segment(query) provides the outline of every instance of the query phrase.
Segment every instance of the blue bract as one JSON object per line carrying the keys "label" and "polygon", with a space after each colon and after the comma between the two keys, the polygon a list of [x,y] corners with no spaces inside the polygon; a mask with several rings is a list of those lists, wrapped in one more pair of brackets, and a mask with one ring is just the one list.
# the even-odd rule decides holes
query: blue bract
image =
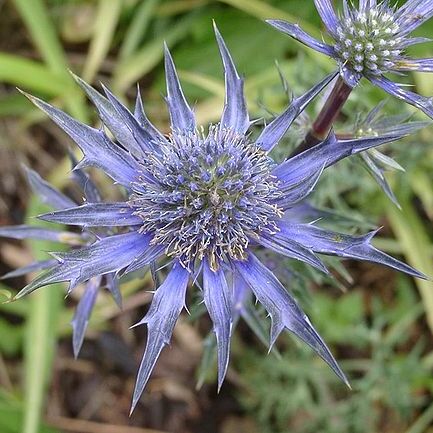
{"label": "blue bract", "polygon": [[[118,281],[118,277],[115,272],[103,275],[97,275],[86,282],[84,294],[79,303],[72,322],[73,332],[73,350],[76,358],[81,348],[91,312],[95,303],[98,291],[102,287],[106,287],[109,291],[117,305],[121,306],[122,302]],[[0,236],[18,239],[32,238],[62,243],[68,246],[83,246],[93,244],[96,239],[109,235],[109,228],[103,227],[97,231],[97,235],[91,230],[95,228],[90,224],[90,230],[86,229],[85,221],[80,218],[83,228],[81,233],[65,232],[50,229],[31,226],[0,227]],[[25,167],[28,181],[34,193],[38,195],[42,202],[59,211],[74,208],[79,204],[59,191],[40,177],[37,173]],[[85,200],[87,209],[95,208],[102,209],[110,209],[109,203],[100,203],[101,197],[96,186],[88,175],[81,169],[75,168],[73,172],[73,182],[71,186],[78,187]],[[3,276],[2,279],[18,277],[33,272],[54,268],[60,259],[62,253],[55,253],[55,258],[39,261],[12,271]],[[123,225],[128,225],[132,222],[126,218],[119,218],[117,225],[121,230]],[[100,213],[99,227],[104,225],[103,213]],[[128,209],[127,204],[120,204],[117,210]],[[76,161],[72,156],[72,164],[76,165]],[[47,215],[45,219],[50,220]],[[111,217],[110,212],[107,216]]]}
{"label": "blue bract", "polygon": [[[106,88],[104,97],[77,77],[78,82],[96,106],[103,124],[111,131],[115,140],[111,140],[104,131],[81,124],[58,109],[34,97],[28,97],[50,117],[78,144],[85,157],[75,168],[80,171],[87,166],[97,166],[124,188],[127,197],[124,202],[104,203],[94,196],[81,206],[62,200],[58,209],[41,217],[48,221],[87,228],[107,228],[97,239],[69,252],[55,254],[56,261],[45,264],[49,269],[26,286],[15,298],[21,297],[54,282],[69,281],[71,291],[78,284],[87,282],[86,296],[92,299],[102,275],[124,275],[154,263],[171,265],[165,280],[156,291],[148,313],[139,323],[148,326],[148,339],[138,375],[132,403],[135,407],[161,351],[169,342],[177,319],[184,307],[187,285],[192,281],[201,288],[205,305],[213,322],[218,352],[218,382],[220,387],[226,374],[233,323],[242,315],[242,300],[252,293],[268,312],[271,319],[271,345],[283,329],[288,329],[315,350],[343,381],[347,380],[329,350],[295,300],[253,252],[257,247],[266,248],[290,258],[302,261],[325,272],[326,268],[316,253],[354,258],[383,264],[417,277],[423,277],[419,272],[374,248],[370,242],[374,233],[358,236],[345,235],[300,222],[295,207],[310,194],[324,169],[348,156],[400,138],[403,134],[390,132],[382,136],[339,141],[332,132],[323,142],[278,165],[268,155],[294,121],[310,102],[337,74],[331,74],[302,96],[293,100],[289,107],[264,128],[255,140],[248,133],[250,123],[243,91],[243,84],[221,35],[215,27],[216,36],[225,72],[226,94],[221,121],[205,130],[197,127],[194,114],[184,97],[171,55],[165,47],[165,63],[167,87],[167,101],[171,122],[171,133],[166,137],[150,123],[144,112],[140,94],[133,114]],[[35,234],[23,228],[2,228],[0,235],[27,237]],[[89,308],[82,308],[76,320],[88,319]]]}
{"label": "blue bract", "polygon": [[390,4],[388,0],[379,1],[375,0],[359,0],[359,5],[357,9],[346,0],[343,0],[343,13],[338,16],[334,9],[331,0],[314,0],[316,6],[328,33],[334,41],[331,45],[315,39],[302,30],[298,25],[278,20],[268,20],[271,25],[317,51],[326,54],[338,62],[341,74],[347,84],[352,87],[356,86],[363,76],[390,94],[420,109],[433,119],[433,101],[408,90],[383,76],[387,73],[401,73],[407,71],[433,72],[433,58],[411,59],[406,54],[407,47],[431,40],[423,37],[410,37],[411,32],[427,20],[433,16],[433,0],[409,0],[402,7],[398,8]]}

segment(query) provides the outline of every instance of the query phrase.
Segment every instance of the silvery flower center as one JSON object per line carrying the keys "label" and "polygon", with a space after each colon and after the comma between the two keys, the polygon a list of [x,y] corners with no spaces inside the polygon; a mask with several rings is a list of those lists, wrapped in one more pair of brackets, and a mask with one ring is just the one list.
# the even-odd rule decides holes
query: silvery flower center
{"label": "silvery flower center", "polygon": [[187,134],[173,133],[168,142],[159,144],[161,155],[149,155],[143,163],[143,174],[133,188],[134,192],[130,201],[131,206],[136,209],[135,214],[143,219],[142,232],[155,232],[153,243],[165,246],[167,255],[179,257],[186,263],[207,256],[211,264],[216,268],[217,258],[223,259],[228,257],[240,260],[245,258],[245,254],[251,238],[256,238],[263,230],[275,232],[275,221],[283,215],[275,203],[278,196],[277,180],[271,173],[274,163],[265,152],[252,143],[244,135],[240,136],[229,130],[220,131],[218,126],[212,126],[207,135],[197,131]]}
{"label": "silvery flower center", "polygon": [[365,13],[361,13],[356,11],[352,11],[352,18],[341,19],[341,25],[337,29],[337,41],[335,48],[340,57],[342,62],[359,74],[370,73],[376,75],[384,72],[393,66],[394,62],[399,58],[402,50],[398,48],[402,39],[396,36],[399,30],[399,26],[393,22],[394,19],[390,9],[371,9]]}

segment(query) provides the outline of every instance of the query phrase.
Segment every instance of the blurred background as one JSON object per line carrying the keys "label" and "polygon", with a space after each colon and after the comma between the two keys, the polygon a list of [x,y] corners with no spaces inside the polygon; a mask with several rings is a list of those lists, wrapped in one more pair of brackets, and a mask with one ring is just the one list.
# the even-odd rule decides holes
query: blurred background
{"label": "blurred background", "polygon": [[[219,395],[216,391],[216,368],[209,322],[205,315],[194,321],[197,294],[190,296],[191,316],[184,315],[176,327],[171,346],[164,351],[134,415],[128,416],[135,375],[145,343],[146,329],[127,329],[146,313],[153,286],[149,277],[123,284],[124,308],[121,312],[106,294],[99,296],[79,360],[72,358],[70,323],[79,290],[66,300],[62,285],[49,286],[18,302],[0,304],[0,433],[317,433],[414,433],[433,432],[433,283],[418,281],[376,265],[331,261],[336,279],[325,278],[305,267],[282,261],[273,264],[279,276],[298,298],[349,377],[353,390],[346,389],[318,357],[286,333],[279,338],[276,350],[268,354],[267,346],[243,323],[235,330],[229,374]],[[223,105],[224,79],[212,28],[212,18],[216,21],[244,78],[251,116],[266,119],[287,106],[289,94],[299,95],[336,66],[327,58],[276,32],[262,21],[267,17],[295,21],[320,39],[321,25],[312,0],[0,0],[0,225],[18,224],[40,213],[40,203],[31,196],[20,165],[26,163],[58,187],[67,189],[70,172],[67,150],[74,147],[65,134],[17,92],[16,87],[42,97],[90,125],[96,123],[96,115],[69,74],[70,69],[98,88],[102,81],[131,106],[138,81],[149,117],[165,132],[169,131],[164,101],[163,40],[171,48],[186,94],[195,107],[200,123],[217,122]],[[382,193],[368,171],[355,160],[342,162],[326,174],[312,197],[314,204],[332,209],[336,224],[349,233],[383,226],[375,245],[433,276],[433,131],[430,126],[414,136],[380,149],[406,168],[385,173],[401,205],[401,211]],[[361,118],[387,96],[363,82],[346,105],[341,121],[342,132],[353,131]],[[0,271],[1,275],[56,247],[44,242],[23,243],[0,239]],[[275,158],[286,157],[320,107],[320,97],[289,135]],[[433,77],[426,73],[400,78],[425,95],[433,95]],[[387,114],[422,119],[422,115],[390,98],[382,110]],[[0,293],[4,300],[26,283],[24,277],[0,282]],[[411,51],[414,55],[433,56],[433,44],[424,44]],[[416,32],[426,37],[433,33],[433,19]],[[107,198],[112,194],[106,178],[96,177]],[[268,332],[259,326],[255,333]]]}

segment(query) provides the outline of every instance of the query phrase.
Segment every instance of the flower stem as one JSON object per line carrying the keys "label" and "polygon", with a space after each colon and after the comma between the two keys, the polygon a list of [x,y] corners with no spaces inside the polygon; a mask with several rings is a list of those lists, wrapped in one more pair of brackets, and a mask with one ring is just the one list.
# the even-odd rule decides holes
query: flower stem
{"label": "flower stem", "polygon": [[335,120],[340,113],[343,106],[347,100],[353,88],[346,84],[343,79],[339,76],[330,94],[312,126],[311,130],[309,131],[304,139],[292,154],[292,156],[296,155],[312,147],[325,139],[331,128]]}

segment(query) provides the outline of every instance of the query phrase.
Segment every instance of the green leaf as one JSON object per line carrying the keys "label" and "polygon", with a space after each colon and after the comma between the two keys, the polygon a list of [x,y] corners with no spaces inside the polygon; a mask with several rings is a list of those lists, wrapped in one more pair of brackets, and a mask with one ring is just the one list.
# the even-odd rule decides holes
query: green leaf
{"label": "green leaf", "polygon": [[0,286],[0,299],[2,299],[1,303],[5,304],[10,302],[12,300],[13,296],[10,291],[6,287]]}
{"label": "green leaf", "polygon": [[10,288],[4,284],[0,284],[0,311],[8,314],[12,314],[17,316],[24,317],[28,314],[28,309],[27,300],[25,299],[21,302],[13,302],[13,295]]}
{"label": "green leaf", "polygon": [[33,0],[29,2],[28,0],[12,0],[15,6],[26,25],[30,34],[32,40],[49,67],[52,71],[56,71],[62,74],[67,63],[67,60],[61,44],[44,3],[42,0]]}
{"label": "green leaf", "polygon": [[414,72],[413,75],[415,83],[420,94],[429,95],[433,94],[433,86],[430,74],[423,72]]}
{"label": "green leaf", "polygon": [[267,19],[280,19],[295,22],[298,20],[297,17],[286,12],[273,6],[266,2],[259,0],[219,0],[220,2],[225,3],[245,12],[262,20]]}

